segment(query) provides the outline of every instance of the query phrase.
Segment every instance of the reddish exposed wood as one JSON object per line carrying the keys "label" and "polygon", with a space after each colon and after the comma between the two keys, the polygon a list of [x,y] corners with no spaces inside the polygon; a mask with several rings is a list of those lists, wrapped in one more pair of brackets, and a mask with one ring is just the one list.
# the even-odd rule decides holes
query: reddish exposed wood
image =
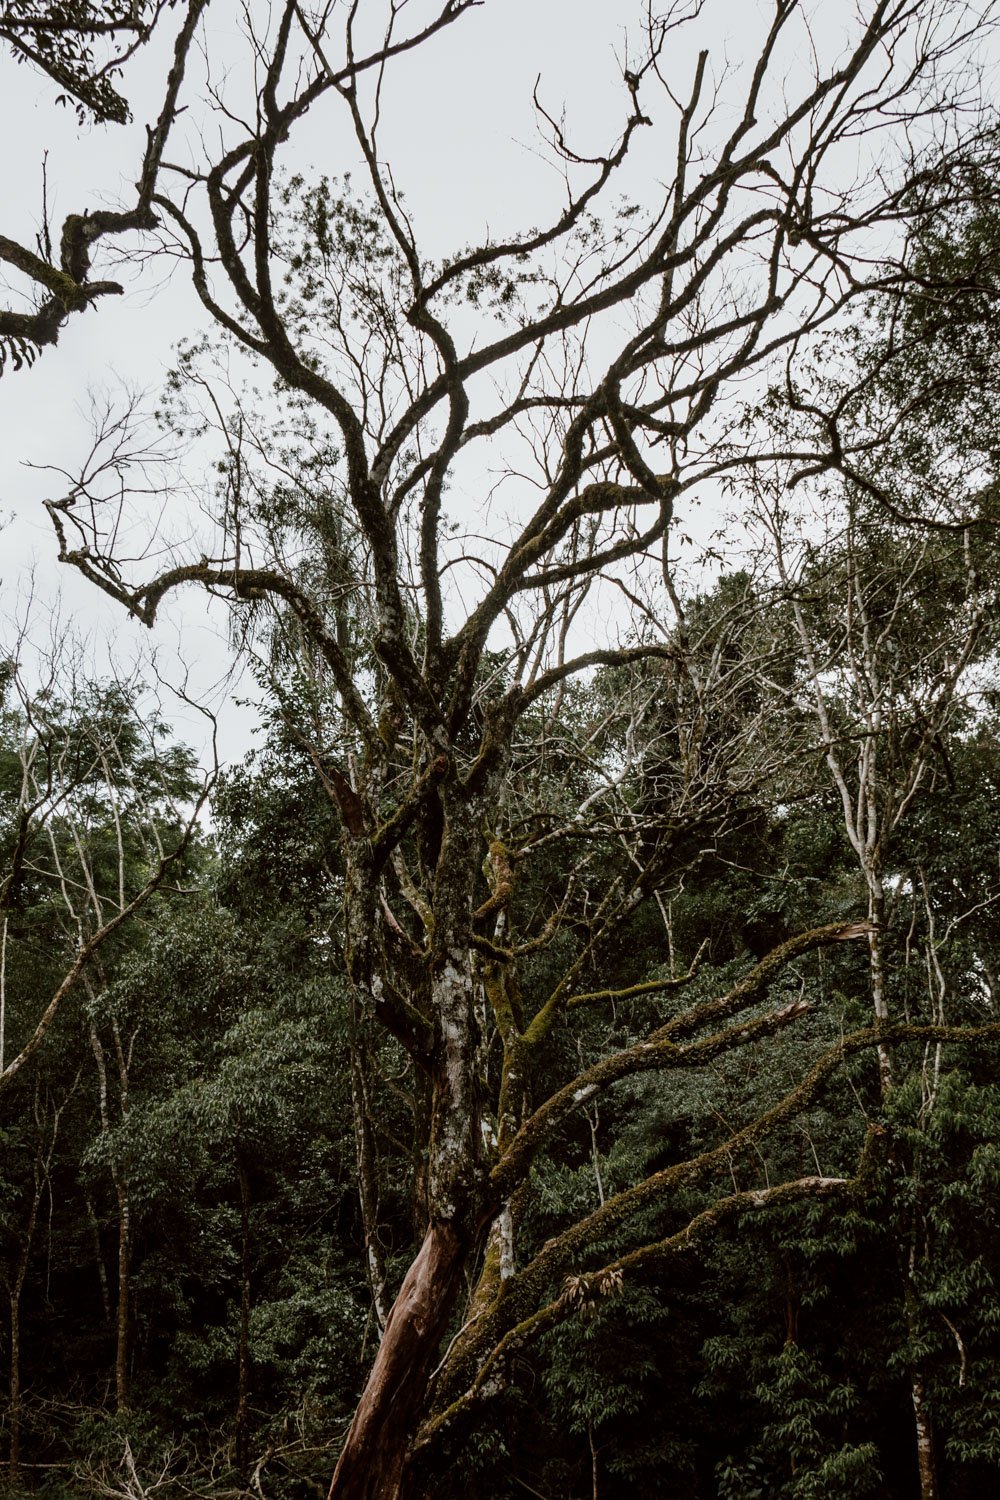
{"label": "reddish exposed wood", "polygon": [[409,1443],[423,1406],[428,1379],[460,1285],[465,1244],[450,1223],[431,1224],[391,1310],[382,1341],[333,1477],[328,1500],[400,1500],[405,1494],[405,1472]]}

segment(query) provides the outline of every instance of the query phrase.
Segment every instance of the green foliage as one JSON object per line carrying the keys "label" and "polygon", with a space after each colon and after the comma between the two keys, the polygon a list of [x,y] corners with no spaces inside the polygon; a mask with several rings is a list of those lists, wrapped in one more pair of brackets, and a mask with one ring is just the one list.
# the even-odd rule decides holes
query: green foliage
{"label": "green foliage", "polygon": [[28,0],[6,0],[0,24],[0,37],[9,44],[19,62],[30,62],[47,74],[65,91],[57,97],[60,104],[73,100],[81,124],[89,114],[98,122],[125,123],[130,117],[127,103],[112,81],[120,69],[118,62],[136,42],[147,38],[159,8],[143,0]]}

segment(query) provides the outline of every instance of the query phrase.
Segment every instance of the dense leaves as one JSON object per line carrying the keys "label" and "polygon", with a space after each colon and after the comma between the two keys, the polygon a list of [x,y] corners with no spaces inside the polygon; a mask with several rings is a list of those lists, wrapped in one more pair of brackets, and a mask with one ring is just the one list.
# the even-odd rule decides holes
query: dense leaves
{"label": "dense leaves", "polygon": [[0,38],[9,44],[20,62],[28,61],[46,73],[64,92],[58,97],[63,104],[72,99],[82,123],[87,114],[100,122],[123,123],[129,119],[128,104],[113,82],[128,54],[146,39],[163,4],[139,0],[25,0],[5,0],[0,15]]}

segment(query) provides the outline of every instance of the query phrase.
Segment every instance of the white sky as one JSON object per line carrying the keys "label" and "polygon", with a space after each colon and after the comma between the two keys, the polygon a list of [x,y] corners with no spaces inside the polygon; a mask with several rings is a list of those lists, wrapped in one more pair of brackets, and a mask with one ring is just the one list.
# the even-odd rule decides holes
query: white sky
{"label": "white sky", "polygon": [[[484,228],[520,228],[549,218],[562,190],[553,168],[540,153],[530,94],[539,74],[541,98],[553,116],[566,115],[572,143],[582,153],[607,148],[623,124],[627,102],[621,75],[628,29],[645,9],[640,0],[489,0],[394,68],[387,91],[382,148],[406,194],[426,253],[439,255],[478,238]],[[61,596],[61,614],[92,635],[97,662],[108,649],[127,660],[151,648],[150,636],[70,569],[59,568],[42,498],[59,492],[58,477],[25,466],[49,463],[72,469],[88,449],[88,393],[128,385],[157,394],[177,338],[203,325],[203,315],[181,272],[165,285],[161,267],[149,265],[136,274],[125,298],[104,298],[93,311],[73,318],[31,371],[7,372],[0,382],[0,515],[13,517],[0,536],[0,616],[16,616],[30,587],[41,614]],[[123,86],[136,118],[130,127],[79,127],[73,109],[54,107],[55,85],[0,56],[0,139],[19,146],[6,152],[2,168],[0,231],[31,245],[40,219],[42,157],[47,151],[51,216],[57,226],[67,212],[128,200],[165,68],[165,35],[129,68]],[[192,693],[205,695],[229,665],[224,615],[212,616],[202,596],[192,593],[175,598],[158,622],[154,641],[168,677],[190,666]],[[702,20],[667,54],[670,70],[686,93],[696,48],[709,45],[715,78],[747,66],[761,23],[774,9],[766,0],[709,0]],[[357,154],[343,121],[324,105],[295,138],[296,166],[333,174],[358,168]],[[227,97],[237,103],[253,84],[246,48],[232,28],[233,0],[213,0],[205,25],[209,53],[228,68]],[[625,190],[670,179],[673,166],[656,129],[641,132]],[[223,754],[235,758],[247,748],[253,715],[228,704],[223,717]],[[855,9],[845,0],[811,7],[823,40],[835,44]],[[180,711],[172,716],[186,739],[200,738],[198,718]],[[215,123],[207,103],[201,121],[190,111],[184,123],[212,132]],[[361,0],[364,8],[382,10],[376,0]],[[180,141],[167,154],[179,160]]]}
{"label": "white sky", "polygon": [[[618,60],[626,57],[625,20],[639,5],[586,0],[490,0],[399,66],[387,95],[385,144],[431,253],[443,252],[502,222],[521,227],[549,214],[561,185],[539,152],[530,92],[539,73],[545,107],[576,122],[580,150],[602,149],[620,128],[626,102]],[[72,470],[88,449],[90,393],[113,392],[123,384],[156,394],[170,365],[175,340],[204,324],[202,311],[181,272],[165,285],[160,267],[147,267],[122,298],[105,298],[94,310],[69,320],[56,347],[47,348],[32,371],[7,371],[0,385],[0,517],[11,518],[0,534],[0,616],[20,615],[28,591],[34,594],[35,631],[45,639],[44,615],[54,607],[91,639],[98,666],[107,650],[128,662],[154,645],[149,634],[74,572],[55,563],[55,543],[41,499],[60,493],[59,477],[26,467],[51,463]],[[142,100],[157,101],[166,58],[162,42],[135,60],[122,84],[136,117],[130,127],[78,125],[73,109],[55,107],[56,85],[6,56],[0,57],[0,140],[21,143],[3,159],[0,231],[31,246],[41,220],[42,158],[47,152],[50,214],[56,226],[66,213],[128,200],[151,114]],[[154,641],[167,675],[180,676],[177,653],[191,669],[192,692],[204,694],[229,666],[223,611],[209,615],[204,598],[192,593],[174,600],[159,618]],[[360,169],[357,152],[342,126],[332,141],[330,111],[311,117],[298,140],[297,165],[331,173]],[[252,82],[245,46],[228,26],[229,0],[215,0],[206,23],[207,46],[230,67],[229,94]],[[225,756],[238,757],[248,745],[253,716],[230,707],[222,715]],[[195,740],[203,733],[199,721],[181,709],[172,715],[186,737]]]}

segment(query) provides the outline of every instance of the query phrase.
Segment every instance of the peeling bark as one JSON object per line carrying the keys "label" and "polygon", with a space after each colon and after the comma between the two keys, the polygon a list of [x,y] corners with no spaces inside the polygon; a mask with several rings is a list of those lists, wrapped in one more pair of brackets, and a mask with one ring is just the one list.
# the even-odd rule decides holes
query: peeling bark
{"label": "peeling bark", "polygon": [[329,1492],[329,1500],[394,1500],[405,1495],[405,1473],[410,1441],[420,1415],[434,1360],[462,1283],[462,1270],[467,1246],[450,1224],[432,1224],[393,1304],[381,1344],[341,1454]]}

